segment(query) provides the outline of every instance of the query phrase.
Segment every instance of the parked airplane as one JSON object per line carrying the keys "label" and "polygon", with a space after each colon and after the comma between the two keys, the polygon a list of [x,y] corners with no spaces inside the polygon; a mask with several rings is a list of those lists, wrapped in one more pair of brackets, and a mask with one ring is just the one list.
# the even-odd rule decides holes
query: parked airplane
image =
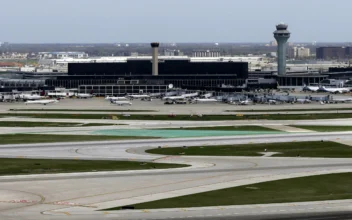
{"label": "parked airplane", "polygon": [[42,99],[42,96],[34,94],[21,94],[20,93],[19,98],[25,100],[23,101],[30,100],[38,100]]}
{"label": "parked airplane", "polygon": [[148,95],[144,95],[146,94],[142,95],[144,94],[140,95],[127,95],[127,97],[131,99],[146,98],[150,98],[150,96]]}
{"label": "parked airplane", "polygon": [[323,86],[319,88],[320,91],[334,93],[346,93],[350,91],[348,88],[327,88]]}
{"label": "parked airplane", "polygon": [[198,102],[200,103],[209,102],[218,102],[218,100],[211,98],[198,98],[194,99],[195,103],[199,103]]}
{"label": "parked airplane", "polygon": [[239,105],[247,105],[252,103],[252,101],[247,99],[243,101],[239,101]]}
{"label": "parked airplane", "polygon": [[271,100],[273,99],[267,101],[269,102],[267,103],[272,104],[277,104],[277,101],[275,100]]}
{"label": "parked airplane", "polygon": [[347,98],[345,99],[333,99],[332,102],[337,103],[341,103],[352,102],[352,98]]}
{"label": "parked airplane", "polygon": [[28,104],[41,104],[45,105],[53,103],[58,103],[59,101],[55,99],[49,99],[45,100],[39,100],[27,101],[25,102],[26,106]]}
{"label": "parked airplane", "polygon": [[132,103],[128,101],[115,101],[111,100],[111,104],[115,104],[120,106],[127,105],[132,105]]}
{"label": "parked airplane", "polygon": [[108,96],[104,98],[106,99],[105,100],[115,101],[122,100],[127,100],[127,98],[125,97],[116,97],[110,96],[112,97]]}
{"label": "parked airplane", "polygon": [[57,91],[59,92],[53,91],[55,92],[48,92],[48,96],[51,97],[58,97],[62,98],[75,96],[74,95],[74,93],[72,92],[65,92]]}
{"label": "parked airplane", "polygon": [[311,103],[311,100],[309,99],[299,99],[301,98],[297,99],[296,98],[296,102],[298,102],[302,104],[307,103]]}
{"label": "parked airplane", "polygon": [[149,93],[151,94],[147,94],[151,97],[159,97],[163,95],[160,93]]}
{"label": "parked airplane", "polygon": [[92,94],[84,93],[79,93],[75,96],[78,98],[82,98],[87,99],[87,98],[91,98],[94,96]]}
{"label": "parked airplane", "polygon": [[213,96],[213,94],[211,93],[207,93],[201,96],[203,98],[209,98]]}
{"label": "parked airplane", "polygon": [[316,92],[320,89],[319,88],[318,86],[304,86],[303,91],[307,91]]}
{"label": "parked airplane", "polygon": [[187,98],[195,97],[199,95],[199,94],[197,91],[196,93],[192,93],[186,94],[181,95],[182,97]]}
{"label": "parked airplane", "polygon": [[186,98],[183,96],[172,96],[168,97],[163,97],[163,100],[183,100]]}

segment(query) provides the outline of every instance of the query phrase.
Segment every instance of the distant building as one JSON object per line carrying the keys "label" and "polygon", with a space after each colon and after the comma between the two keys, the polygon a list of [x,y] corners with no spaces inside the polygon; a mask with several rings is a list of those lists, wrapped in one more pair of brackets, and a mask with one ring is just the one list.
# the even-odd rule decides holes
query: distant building
{"label": "distant building", "polygon": [[221,52],[218,50],[195,50],[194,52],[193,50],[192,57],[219,57],[221,56]]}
{"label": "distant building", "polygon": [[297,55],[297,47],[289,47],[287,51],[287,57],[290,59],[295,59]]}
{"label": "distant building", "polygon": [[277,52],[271,52],[267,54],[267,56],[276,58],[277,56]]}
{"label": "distant building", "polygon": [[345,51],[346,53],[346,55],[348,59],[352,59],[352,47],[346,47]]}
{"label": "distant building", "polygon": [[297,48],[297,58],[305,58],[310,57],[310,50],[309,48],[299,47],[301,48]]}
{"label": "distant building", "polygon": [[298,59],[310,57],[310,50],[309,48],[301,47],[293,47],[289,48],[288,52],[288,56],[290,59],[294,59],[298,58]]}
{"label": "distant building", "polygon": [[135,56],[135,57],[139,56],[139,53],[137,52],[132,52],[131,51],[130,56]]}
{"label": "distant building", "polygon": [[184,53],[179,50],[176,50],[166,49],[163,51],[163,55],[166,56],[184,56]]}
{"label": "distant building", "polygon": [[268,44],[271,46],[275,46],[276,47],[278,45],[276,40],[272,41]]}
{"label": "distant building", "polygon": [[333,60],[350,59],[352,56],[352,48],[350,47],[318,47],[316,50],[316,57],[317,59],[328,60]]}
{"label": "distant building", "polygon": [[84,52],[39,52],[38,55],[39,55],[39,59],[55,59],[72,58],[78,58],[76,59],[88,58],[88,54]]}

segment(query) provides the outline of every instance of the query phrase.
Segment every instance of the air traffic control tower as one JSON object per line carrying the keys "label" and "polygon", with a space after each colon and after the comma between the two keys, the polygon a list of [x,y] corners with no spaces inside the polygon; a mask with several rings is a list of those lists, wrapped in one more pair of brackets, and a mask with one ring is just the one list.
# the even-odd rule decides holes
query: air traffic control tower
{"label": "air traffic control tower", "polygon": [[157,76],[158,74],[158,61],[159,63],[158,57],[158,53],[159,43],[157,42],[153,42],[152,44],[151,42],[152,52],[152,74],[153,76]]}
{"label": "air traffic control tower", "polygon": [[278,67],[278,75],[285,75],[286,73],[286,44],[288,40],[290,37],[290,32],[287,30],[288,26],[287,24],[281,23],[276,26],[276,31],[274,32],[274,36],[276,40],[278,45],[277,47]]}

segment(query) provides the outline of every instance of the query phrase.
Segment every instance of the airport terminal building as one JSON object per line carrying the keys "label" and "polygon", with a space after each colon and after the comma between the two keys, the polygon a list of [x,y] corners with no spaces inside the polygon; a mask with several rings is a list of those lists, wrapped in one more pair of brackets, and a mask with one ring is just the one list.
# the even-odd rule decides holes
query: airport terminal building
{"label": "airport terminal building", "polygon": [[158,88],[148,92],[158,92],[160,87],[164,89],[166,85],[171,85],[185,89],[215,90],[219,90],[225,85],[238,86],[242,86],[248,77],[248,62],[235,62],[230,59],[226,60],[219,58],[211,58],[167,57],[158,57],[157,67],[153,67],[153,57],[111,57],[113,58],[89,59],[76,60],[75,63],[68,63],[68,75],[64,76],[58,76],[57,79],[47,79],[45,83],[47,86],[71,88],[93,88],[94,92],[103,95],[112,93],[109,91],[104,92],[104,88],[113,88],[110,86],[115,85],[113,91],[128,91],[128,93],[137,93],[139,89],[132,89],[141,87],[146,88]]}

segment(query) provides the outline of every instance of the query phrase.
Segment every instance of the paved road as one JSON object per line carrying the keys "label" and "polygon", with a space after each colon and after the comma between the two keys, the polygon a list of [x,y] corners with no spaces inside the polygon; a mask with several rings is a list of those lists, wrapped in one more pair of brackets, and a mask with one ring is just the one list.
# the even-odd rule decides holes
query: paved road
{"label": "paved road", "polygon": [[41,144],[23,145],[8,145],[0,147],[0,156],[7,157],[62,158],[95,159],[144,160],[171,163],[186,163],[194,166],[170,170],[156,170],[82,173],[70,174],[56,174],[0,177],[0,219],[97,219],[101,218],[120,219],[162,219],[174,217],[183,219],[221,217],[231,217],[259,215],[286,214],[299,214],[303,212],[322,212],[351,211],[351,201],[340,201],[336,203],[311,203],[302,205],[298,204],[292,208],[292,204],[269,206],[260,206],[236,207],[208,208],[191,210],[177,209],[166,211],[149,211],[98,212],[97,210],[118,206],[179,196],[259,182],[319,174],[346,172],[352,172],[352,159],[328,159],[244,157],[184,157],[180,156],[170,157],[144,154],[144,149],[159,146],[207,145],[216,144],[227,144],[257,142],[278,142],[298,140],[348,140],[352,139],[351,133],[338,133],[315,133],[283,135],[273,135],[242,137],[216,137],[182,139],[94,142],[88,143]]}

